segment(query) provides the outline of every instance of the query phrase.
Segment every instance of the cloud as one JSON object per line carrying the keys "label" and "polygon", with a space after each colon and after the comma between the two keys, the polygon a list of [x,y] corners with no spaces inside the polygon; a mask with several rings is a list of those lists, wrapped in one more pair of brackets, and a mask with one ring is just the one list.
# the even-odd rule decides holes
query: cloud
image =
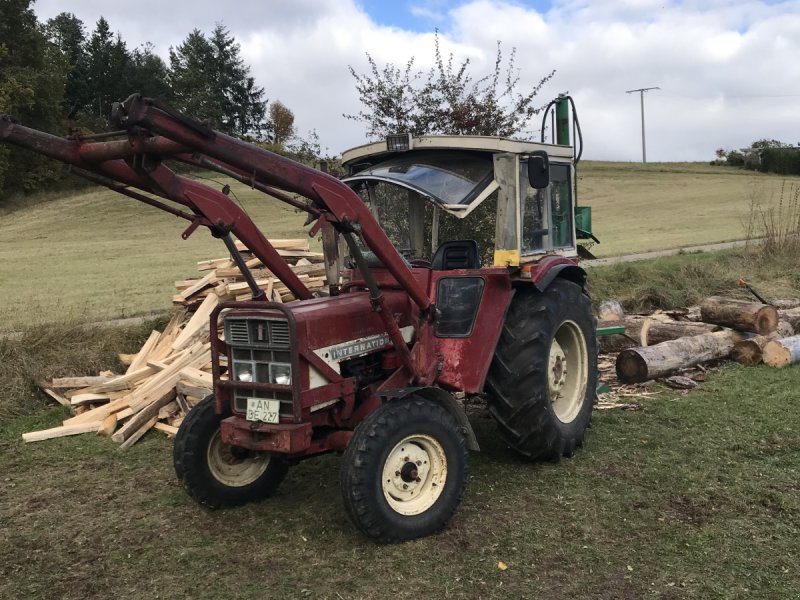
{"label": "cloud", "polygon": [[[800,82],[800,2],[624,0],[620,1],[556,0],[542,9],[516,1],[486,0],[444,3],[436,1],[412,4],[411,11],[432,27],[436,17],[444,52],[453,52],[458,60],[469,58],[477,76],[491,72],[498,39],[506,54],[516,47],[521,86],[532,85],[553,68],[558,73],[542,92],[542,104],[564,90],[575,96],[585,137],[587,159],[640,160],[641,153],[639,94],[624,94],[627,89],[660,85],[645,98],[649,160],[711,160],[715,147],[740,147],[764,136],[789,141],[800,140],[800,120],[796,117]],[[342,113],[356,113],[360,107],[348,66],[364,73],[367,51],[380,63],[403,64],[413,55],[422,69],[432,62],[433,34],[378,24],[353,0],[242,1],[222,11],[217,3],[177,0],[169,3],[141,0],[137,4],[73,0],[69,9],[83,19],[90,30],[101,13],[132,47],[151,40],[163,57],[195,27],[208,32],[221,20],[241,44],[243,55],[270,99],[279,99],[294,111],[300,132],[316,129],[323,144],[334,153],[365,141],[363,125],[341,118]],[[59,0],[40,0],[33,6],[42,19],[64,10]]]}

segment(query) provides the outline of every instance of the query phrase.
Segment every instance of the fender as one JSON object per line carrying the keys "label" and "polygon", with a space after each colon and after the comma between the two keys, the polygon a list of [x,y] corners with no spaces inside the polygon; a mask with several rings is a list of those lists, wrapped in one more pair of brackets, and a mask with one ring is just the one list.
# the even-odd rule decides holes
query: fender
{"label": "fender", "polygon": [[587,274],[585,270],[573,264],[557,264],[546,270],[539,279],[534,282],[535,287],[541,292],[545,291],[556,278],[564,278],[577,284],[584,288],[587,278]]}
{"label": "fender", "polygon": [[451,414],[461,429],[465,439],[467,449],[473,451],[480,451],[479,445],[473,429],[463,409],[451,394],[440,388],[432,386],[425,387],[412,387],[384,390],[380,391],[380,395],[386,398],[390,401],[399,400],[415,395],[419,396],[440,404]]}

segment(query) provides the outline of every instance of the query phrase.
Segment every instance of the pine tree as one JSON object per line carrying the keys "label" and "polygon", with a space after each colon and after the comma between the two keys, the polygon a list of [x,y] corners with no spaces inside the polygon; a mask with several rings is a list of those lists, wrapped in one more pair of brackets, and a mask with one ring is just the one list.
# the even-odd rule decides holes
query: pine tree
{"label": "pine tree", "polygon": [[[59,105],[62,100],[67,66],[59,50],[48,42],[41,25],[30,7],[32,0],[0,0],[0,113],[12,114],[28,126],[52,132],[60,132]],[[60,169],[43,156],[3,145],[0,149],[0,189],[15,189],[32,190],[52,180]]]}
{"label": "pine tree", "polygon": [[88,67],[86,49],[87,41],[83,22],[71,13],[64,12],[47,21],[45,28],[49,40],[61,51],[69,67],[67,75],[62,105],[64,113],[68,118],[73,118],[90,103],[91,96],[87,80],[87,71]]}

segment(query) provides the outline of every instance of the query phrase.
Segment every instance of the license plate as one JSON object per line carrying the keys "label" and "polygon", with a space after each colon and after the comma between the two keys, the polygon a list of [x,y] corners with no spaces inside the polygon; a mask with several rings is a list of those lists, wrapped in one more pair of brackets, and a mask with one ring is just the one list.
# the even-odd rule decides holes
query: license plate
{"label": "license plate", "polygon": [[247,398],[247,404],[246,419],[249,421],[256,421],[268,423],[279,423],[279,414],[280,402],[276,400],[257,398]]}

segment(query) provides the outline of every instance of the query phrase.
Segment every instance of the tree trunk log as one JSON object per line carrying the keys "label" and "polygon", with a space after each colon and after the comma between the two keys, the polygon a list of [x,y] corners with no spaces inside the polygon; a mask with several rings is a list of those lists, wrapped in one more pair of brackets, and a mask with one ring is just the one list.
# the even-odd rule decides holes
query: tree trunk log
{"label": "tree trunk log", "polygon": [[625,335],[620,334],[598,337],[599,352],[606,353],[619,352],[626,349],[639,346],[649,346],[678,338],[709,333],[716,328],[711,324],[680,321],[662,321],[648,316],[627,316],[621,321],[612,321],[598,322],[598,327],[620,325],[625,325]]}
{"label": "tree trunk log", "polygon": [[617,357],[616,370],[618,380],[623,383],[638,383],[664,376],[680,369],[697,365],[701,363],[726,357],[730,354],[734,344],[745,337],[732,329],[663,342],[654,346],[634,348],[622,351]]}
{"label": "tree trunk log", "polygon": [[756,365],[761,363],[763,359],[763,352],[764,348],[768,342],[781,338],[779,333],[775,332],[765,336],[755,336],[735,343],[730,355],[733,360],[741,364],[748,365]]}
{"label": "tree trunk log", "polygon": [[778,312],[780,320],[788,322],[794,329],[796,331],[800,331],[800,308],[791,308],[793,309],[779,310]]}
{"label": "tree trunk log", "polygon": [[762,335],[766,335],[775,331],[778,325],[778,311],[774,307],[760,303],[722,297],[709,297],[701,303],[701,315],[704,322],[730,327],[739,331],[752,332]]}
{"label": "tree trunk log", "polygon": [[770,341],[764,346],[763,355],[763,362],[774,367],[782,367],[800,362],[800,336],[793,336],[791,337]]}

